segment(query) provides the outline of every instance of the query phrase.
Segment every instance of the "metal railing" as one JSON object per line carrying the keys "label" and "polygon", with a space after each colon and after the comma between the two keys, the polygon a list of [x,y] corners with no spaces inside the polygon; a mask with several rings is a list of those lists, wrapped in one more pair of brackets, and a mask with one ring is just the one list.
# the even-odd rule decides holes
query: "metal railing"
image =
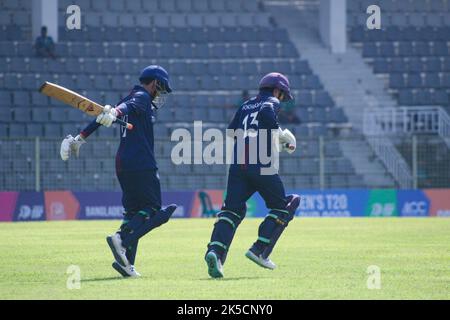
{"label": "metal railing", "polygon": [[386,168],[393,177],[399,184],[400,188],[407,189],[413,187],[413,177],[410,169],[406,161],[398,151],[395,146],[388,138],[379,136],[367,136],[367,140],[376,155],[382,162]]}
{"label": "metal railing", "polygon": [[407,107],[389,108],[367,109],[364,114],[364,122],[363,129],[365,134],[370,136],[408,134],[428,134],[433,133],[438,134],[444,139],[450,138],[450,117],[442,107],[436,106],[423,106],[419,107]]}
{"label": "metal railing", "polygon": [[450,116],[443,108],[439,108],[439,118],[438,133],[440,137],[444,140],[449,148],[450,148]]}
{"label": "metal railing", "polygon": [[[298,138],[296,152],[291,155],[282,152],[280,160],[280,174],[287,189],[366,188],[450,187],[449,153],[438,136],[434,135],[434,141],[419,136],[415,142],[407,135],[396,142],[383,136],[368,136],[365,140],[363,136]],[[60,139],[48,138],[0,138],[0,191],[33,191],[56,190],[91,191],[121,191],[116,177],[114,159],[118,144],[117,138],[94,138],[83,145],[78,159],[71,159],[65,163],[59,156]],[[223,189],[226,185],[226,165],[174,165],[170,158],[170,154],[175,142],[171,143],[166,140],[156,140],[155,145],[155,152],[158,163],[163,190],[184,190],[201,188],[210,189]]]}
{"label": "metal railing", "polygon": [[[417,157],[419,152],[415,135],[437,135],[443,139],[448,147],[450,147],[450,117],[442,107],[436,106],[422,106],[420,107],[407,107],[389,108],[367,109],[364,114],[363,127],[363,131],[377,156],[382,160],[386,167],[402,187],[416,187],[419,185]],[[412,172],[404,157],[398,150],[392,141],[401,136],[412,136],[412,140],[409,141],[412,155],[409,162],[412,168]]]}

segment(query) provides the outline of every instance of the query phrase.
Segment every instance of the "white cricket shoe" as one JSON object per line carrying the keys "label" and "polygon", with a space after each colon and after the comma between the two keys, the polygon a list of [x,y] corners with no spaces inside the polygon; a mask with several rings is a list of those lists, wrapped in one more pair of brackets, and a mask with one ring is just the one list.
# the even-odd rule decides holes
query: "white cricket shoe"
{"label": "white cricket shoe", "polygon": [[107,242],[113,254],[115,259],[121,266],[126,268],[130,266],[130,264],[126,256],[126,249],[122,246],[122,242],[120,234],[116,233],[115,234],[107,237]]}
{"label": "white cricket shoe", "polygon": [[205,258],[208,268],[208,274],[213,278],[223,278],[224,274],[223,273],[223,267],[221,262],[217,255],[214,251],[210,251],[206,254]]}
{"label": "white cricket shoe", "polygon": [[125,267],[121,266],[117,261],[114,261],[112,265],[112,267],[124,277],[129,277],[136,278],[141,276],[141,274],[137,272],[134,266],[132,265]]}
{"label": "white cricket shoe", "polygon": [[264,259],[263,257],[257,255],[253,252],[250,250],[248,250],[245,255],[249,259],[257,264],[262,267],[265,268],[272,270],[276,268],[276,265],[268,258]]}

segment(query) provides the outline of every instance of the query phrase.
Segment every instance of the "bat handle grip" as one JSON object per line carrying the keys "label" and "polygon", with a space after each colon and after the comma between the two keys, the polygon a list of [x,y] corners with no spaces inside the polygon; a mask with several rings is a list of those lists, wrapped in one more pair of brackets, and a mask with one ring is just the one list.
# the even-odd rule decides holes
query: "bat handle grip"
{"label": "bat handle grip", "polygon": [[292,150],[294,150],[294,146],[288,143],[284,143],[286,144],[284,146],[289,149]]}
{"label": "bat handle grip", "polygon": [[133,129],[133,125],[124,121],[121,119],[117,118],[115,122],[116,122],[125,127],[129,130],[132,130]]}

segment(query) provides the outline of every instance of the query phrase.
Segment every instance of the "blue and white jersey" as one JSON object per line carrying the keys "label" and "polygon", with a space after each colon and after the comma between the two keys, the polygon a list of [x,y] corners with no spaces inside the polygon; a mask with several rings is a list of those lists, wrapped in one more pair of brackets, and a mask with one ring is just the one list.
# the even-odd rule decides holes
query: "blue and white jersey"
{"label": "blue and white jersey", "polygon": [[[252,163],[250,154],[263,147],[259,144],[263,142],[268,158],[271,154],[271,130],[278,130],[279,126],[277,118],[277,114],[280,106],[279,100],[273,96],[271,92],[261,91],[259,95],[248,100],[239,108],[230,124],[229,123],[228,129],[238,130],[239,129],[243,131],[243,135],[236,135],[234,147],[234,153],[235,157],[230,169],[257,170],[262,167],[269,166],[261,163],[259,155],[253,155],[257,161]],[[243,153],[238,154],[237,143],[244,143],[244,148]],[[267,139],[262,140],[259,136],[261,134],[261,130],[265,130],[267,134]],[[257,143],[257,149],[250,148],[250,143]],[[237,139],[243,139],[243,141],[237,141]]]}

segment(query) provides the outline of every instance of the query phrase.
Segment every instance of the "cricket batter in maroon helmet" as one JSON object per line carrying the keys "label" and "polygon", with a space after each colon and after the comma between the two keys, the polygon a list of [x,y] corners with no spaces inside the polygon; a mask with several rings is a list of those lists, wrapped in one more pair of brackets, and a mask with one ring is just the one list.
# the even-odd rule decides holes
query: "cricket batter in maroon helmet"
{"label": "cricket batter in maroon helmet", "polygon": [[[236,145],[240,142],[245,144],[243,161],[239,164],[235,160],[230,166],[227,187],[226,198],[214,227],[205,257],[209,275],[214,278],[223,278],[223,265],[237,228],[246,215],[246,202],[256,191],[262,196],[269,211],[268,214],[259,227],[257,240],[247,252],[246,257],[260,266],[269,269],[275,269],[275,264],[268,258],[278,239],[294,216],[300,201],[299,195],[286,195],[283,184],[278,174],[262,174],[261,169],[265,166],[260,159],[256,161],[249,161],[249,147],[250,139],[258,136],[262,130],[275,131],[279,133],[278,150],[272,150],[270,145],[265,148],[271,152],[286,151],[290,153],[295,152],[296,142],[294,135],[287,129],[281,130],[277,120],[277,114],[281,101],[293,100],[290,90],[289,82],[286,76],[276,72],[268,74],[261,79],[259,86],[259,94],[245,102],[238,110],[228,128],[234,130],[243,130],[244,134],[240,137],[235,136],[235,157],[237,153]],[[271,144],[272,139],[268,138],[266,144]],[[261,147],[261,138],[257,147]],[[241,138],[245,141],[236,141]]]}

